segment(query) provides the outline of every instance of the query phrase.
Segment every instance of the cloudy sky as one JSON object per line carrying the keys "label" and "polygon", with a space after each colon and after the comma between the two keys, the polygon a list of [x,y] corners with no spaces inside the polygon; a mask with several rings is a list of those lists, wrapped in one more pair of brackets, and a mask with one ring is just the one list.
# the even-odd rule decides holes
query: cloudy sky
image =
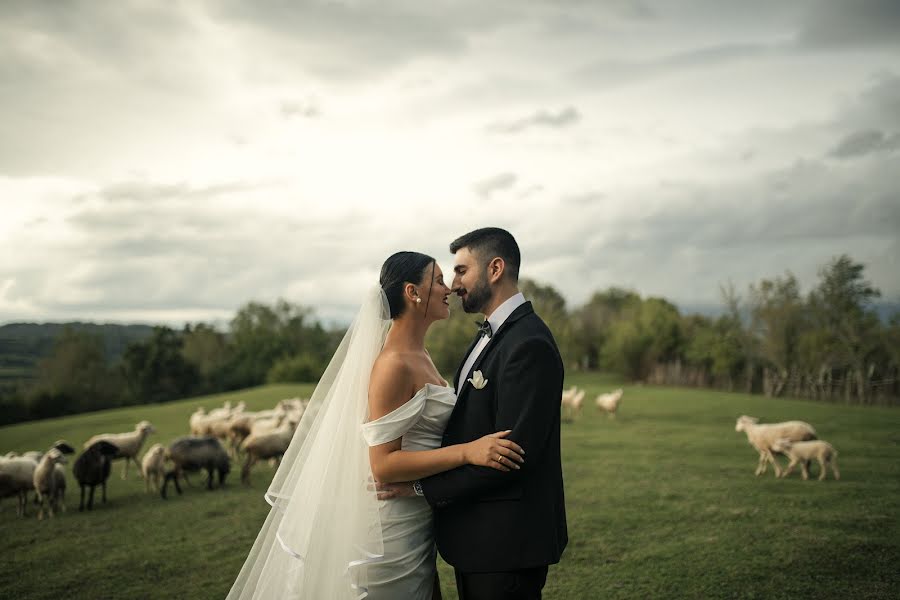
{"label": "cloudy sky", "polygon": [[345,319],[364,288],[376,280],[382,259],[397,249],[415,249],[436,255],[446,271],[453,265],[446,245],[457,235],[486,224],[506,227],[516,235],[523,252],[522,274],[553,285],[575,306],[609,285],[625,286],[687,305],[717,305],[719,284],[731,281],[738,287],[791,269],[808,291],[821,265],[842,252],[866,264],[868,276],[891,301],[900,298],[900,7],[896,0],[742,1],[406,0],[119,2],[22,0],[0,3],[0,321],[84,319],[163,322],[226,319],[244,302],[282,297],[315,307],[323,319]]}

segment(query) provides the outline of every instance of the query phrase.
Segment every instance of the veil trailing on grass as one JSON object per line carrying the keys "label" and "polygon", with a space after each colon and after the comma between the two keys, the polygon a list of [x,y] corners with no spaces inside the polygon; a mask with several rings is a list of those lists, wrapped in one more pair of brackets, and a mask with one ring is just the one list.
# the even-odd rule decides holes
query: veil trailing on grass
{"label": "veil trailing on grass", "polygon": [[361,425],[367,418],[368,390],[372,366],[382,347],[391,322],[387,300],[379,285],[367,292],[359,312],[340,344],[316,388],[265,496],[272,508],[227,598],[232,599],[359,599],[367,596],[368,566],[383,557],[383,540],[376,493],[373,488],[367,445],[361,433]]}

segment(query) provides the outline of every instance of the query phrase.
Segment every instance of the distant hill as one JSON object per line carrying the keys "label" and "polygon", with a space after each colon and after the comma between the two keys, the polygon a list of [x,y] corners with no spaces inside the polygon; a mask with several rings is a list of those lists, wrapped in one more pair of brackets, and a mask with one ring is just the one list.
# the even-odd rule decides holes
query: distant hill
{"label": "distant hill", "polygon": [[146,339],[152,334],[153,327],[148,325],[127,325],[72,322],[70,323],[13,323],[0,326],[0,384],[14,380],[31,378],[40,359],[48,355],[52,350],[54,342],[66,327],[98,336],[103,340],[107,362],[113,362],[121,356],[130,343]]}

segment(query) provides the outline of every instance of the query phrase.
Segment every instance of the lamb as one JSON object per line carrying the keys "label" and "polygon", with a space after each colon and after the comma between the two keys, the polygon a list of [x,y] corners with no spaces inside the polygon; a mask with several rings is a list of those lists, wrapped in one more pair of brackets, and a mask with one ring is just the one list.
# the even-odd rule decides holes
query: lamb
{"label": "lamb", "polygon": [[151,483],[157,492],[160,488],[162,479],[165,475],[165,447],[161,444],[157,443],[152,446],[143,457],[142,462],[142,474],[145,480],[146,487],[146,491],[150,493]]}
{"label": "lamb", "polygon": [[66,460],[62,452],[56,448],[52,448],[43,457],[33,473],[33,483],[36,494],[36,498],[40,506],[38,519],[42,520],[44,516],[44,508],[47,504],[49,517],[54,517],[54,508],[59,497],[57,488],[58,478],[56,468],[59,464],[64,464]]}
{"label": "lamb", "polygon": [[835,479],[840,480],[840,474],[837,467],[837,452],[832,445],[822,440],[805,441],[795,442],[785,438],[779,438],[774,442],[772,450],[786,454],[791,459],[785,471],[781,472],[781,477],[788,477],[798,463],[801,465],[802,478],[806,481],[809,477],[808,465],[810,461],[814,459],[818,461],[820,468],[819,481],[825,480],[827,472],[827,465],[830,465]]}
{"label": "lamb", "polygon": [[759,476],[765,472],[769,461],[773,464],[776,478],[780,476],[781,470],[773,455],[773,444],[780,438],[784,438],[794,442],[813,440],[817,439],[816,430],[809,424],[802,421],[792,421],[769,424],[759,424],[757,418],[742,415],[736,421],[735,432],[745,431],[748,441],[759,453],[759,460],[755,474]]}
{"label": "lamb", "polygon": [[219,440],[213,437],[191,437],[178,438],[166,449],[166,457],[174,463],[174,468],[166,472],[161,492],[162,499],[167,499],[167,488],[169,481],[173,481],[177,492],[182,493],[178,480],[185,472],[192,472],[204,469],[208,472],[207,489],[213,490],[213,472],[218,471],[220,487],[224,486],[226,476],[230,470],[230,460],[227,453]]}
{"label": "lamb", "polygon": [[297,422],[293,420],[289,420],[282,426],[272,431],[258,434],[252,434],[244,440],[242,447],[246,454],[246,458],[241,475],[242,484],[250,485],[250,471],[252,466],[260,460],[271,459],[280,459],[287,449],[293,437]]}
{"label": "lamb", "polygon": [[126,479],[128,471],[129,462],[134,462],[140,472],[141,466],[137,460],[137,456],[147,436],[156,431],[150,422],[145,420],[140,422],[135,426],[135,430],[131,432],[115,434],[101,434],[93,436],[84,444],[84,448],[91,446],[97,442],[103,440],[109,442],[119,448],[118,453],[112,459],[125,458],[125,463],[122,475],[122,479]]}
{"label": "lamb", "polygon": [[16,496],[18,501],[17,506],[17,516],[26,517],[27,499],[27,493],[34,489],[34,472],[37,467],[37,463],[30,459],[22,457],[6,458],[0,461],[0,498]]}
{"label": "lamb", "polygon": [[88,511],[92,510],[95,487],[98,485],[102,486],[102,502],[106,504],[106,483],[111,471],[111,460],[119,454],[119,448],[112,443],[101,439],[88,447],[76,460],[72,468],[73,474],[80,486],[80,500],[79,511],[83,511],[85,507],[85,490],[89,487]]}
{"label": "lamb", "polygon": [[605,411],[610,418],[615,418],[617,409],[623,394],[622,388],[618,388],[612,392],[600,394],[595,401],[598,410]]}

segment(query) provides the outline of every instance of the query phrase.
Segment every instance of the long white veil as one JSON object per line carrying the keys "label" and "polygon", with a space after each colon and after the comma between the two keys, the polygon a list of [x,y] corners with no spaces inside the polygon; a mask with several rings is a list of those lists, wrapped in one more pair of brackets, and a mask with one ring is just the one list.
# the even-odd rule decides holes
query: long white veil
{"label": "long white veil", "polygon": [[375,286],[367,293],[357,316],[344,337],[316,388],[278,469],[265,495],[272,508],[227,598],[231,599],[359,599],[367,596],[368,566],[383,557],[383,541],[376,494],[373,489],[367,445],[359,428],[366,419],[369,378],[373,364],[382,347],[391,322],[387,300],[380,286]]}

